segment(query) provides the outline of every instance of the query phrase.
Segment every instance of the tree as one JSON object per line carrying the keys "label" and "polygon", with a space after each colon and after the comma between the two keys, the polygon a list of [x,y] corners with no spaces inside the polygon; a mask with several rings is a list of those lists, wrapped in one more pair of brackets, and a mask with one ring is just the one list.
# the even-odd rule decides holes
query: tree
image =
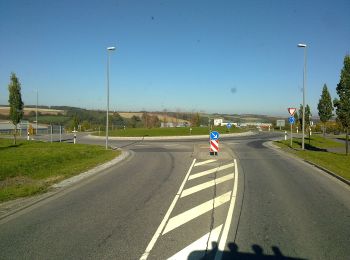
{"label": "tree", "polygon": [[21,85],[15,73],[11,73],[11,77],[10,78],[11,82],[8,86],[9,94],[9,100],[8,100],[10,108],[10,118],[12,122],[14,125],[14,144],[16,145],[17,126],[23,117],[23,107],[24,105],[22,101],[21,92]]}
{"label": "tree", "polygon": [[299,123],[299,119],[298,114],[296,111],[294,114],[295,123],[295,127],[297,130],[300,124]]}
{"label": "tree", "polygon": [[77,115],[74,115],[71,122],[71,128],[75,130],[78,130],[79,121],[80,121]]}
{"label": "tree", "polygon": [[344,65],[341,71],[340,80],[337,86],[336,90],[339,97],[339,99],[336,98],[334,101],[334,105],[336,109],[337,118],[346,131],[346,155],[348,155],[348,138],[350,123],[350,56],[346,55],[344,59]]}
{"label": "tree", "polygon": [[[310,143],[310,130],[311,129],[307,130],[310,125],[310,120],[312,115],[311,113],[310,106],[307,104],[305,108],[305,131],[308,131],[309,135],[309,145]],[[303,105],[300,105],[299,114],[299,123],[302,128],[303,109]]]}
{"label": "tree", "polygon": [[333,115],[332,113],[334,108],[332,102],[331,97],[326,84],[324,84],[322,92],[321,97],[318,104],[318,112],[320,119],[323,124],[323,134],[325,137],[325,134],[326,124]]}
{"label": "tree", "polygon": [[191,126],[194,126],[199,127],[200,125],[201,118],[200,117],[199,113],[197,112],[196,114],[192,116],[191,121]]}
{"label": "tree", "polygon": [[130,126],[133,128],[139,127],[142,123],[141,118],[137,116],[133,115],[130,120]]}

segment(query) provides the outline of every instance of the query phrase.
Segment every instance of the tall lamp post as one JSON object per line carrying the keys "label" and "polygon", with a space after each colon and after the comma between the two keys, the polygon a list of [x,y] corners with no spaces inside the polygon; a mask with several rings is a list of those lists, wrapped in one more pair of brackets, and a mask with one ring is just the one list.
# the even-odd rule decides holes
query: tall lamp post
{"label": "tall lamp post", "polygon": [[38,132],[38,89],[36,89],[36,129],[35,133],[37,136]]}
{"label": "tall lamp post", "polygon": [[298,47],[303,48],[304,48],[304,62],[303,79],[303,103],[302,120],[302,150],[306,149],[305,148],[305,99],[306,81],[306,72],[307,54],[307,45],[302,43],[298,44]]}
{"label": "tall lamp post", "polygon": [[110,56],[110,52],[115,50],[117,48],[113,47],[108,47],[107,50],[107,104],[106,121],[106,149],[108,149],[108,136],[109,118],[109,70]]}

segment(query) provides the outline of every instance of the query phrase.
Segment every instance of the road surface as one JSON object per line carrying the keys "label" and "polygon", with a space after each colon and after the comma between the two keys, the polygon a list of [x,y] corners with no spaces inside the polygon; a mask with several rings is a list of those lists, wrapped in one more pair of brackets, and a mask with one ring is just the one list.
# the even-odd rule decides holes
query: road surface
{"label": "road surface", "polygon": [[[275,138],[277,134],[261,133],[255,136],[221,139],[219,156],[209,157],[207,152],[208,140],[186,141],[165,141],[141,142],[129,141],[110,141],[112,146],[121,147],[131,152],[131,156],[123,162],[52,197],[6,219],[0,220],[0,259],[200,259],[205,256],[210,259],[346,259],[350,254],[349,240],[350,234],[350,190],[348,186],[312,166],[289,157],[264,145],[266,141]],[[92,140],[82,136],[79,142],[104,144],[104,140]]]}

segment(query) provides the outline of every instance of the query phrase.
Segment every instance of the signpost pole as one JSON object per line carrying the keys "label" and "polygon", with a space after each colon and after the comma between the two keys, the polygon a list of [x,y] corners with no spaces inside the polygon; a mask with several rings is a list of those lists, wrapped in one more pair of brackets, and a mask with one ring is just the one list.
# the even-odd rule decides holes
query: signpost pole
{"label": "signpost pole", "polygon": [[292,128],[293,124],[290,124],[291,132],[290,145],[292,149],[292,144],[293,134],[292,130],[294,130]]}

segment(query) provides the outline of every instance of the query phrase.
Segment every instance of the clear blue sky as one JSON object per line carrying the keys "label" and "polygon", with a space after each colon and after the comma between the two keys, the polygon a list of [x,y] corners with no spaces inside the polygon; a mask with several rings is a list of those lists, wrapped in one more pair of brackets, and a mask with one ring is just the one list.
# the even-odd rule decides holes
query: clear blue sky
{"label": "clear blue sky", "polygon": [[302,100],[303,49],[297,48],[298,43],[308,43],[307,88],[307,101],[311,106],[313,114],[317,115],[317,105],[323,84],[327,83],[333,99],[345,55],[350,53],[350,0],[319,1],[289,0],[223,1],[185,0],[163,1],[128,0],[116,1],[76,1],[36,0],[30,1],[0,0],[0,104],[7,104],[10,72],[15,72],[22,83],[22,96],[25,104],[36,104],[35,90],[39,88],[39,105],[66,105],[97,109],[106,109],[106,46],[116,46],[117,50],[111,54],[110,88],[110,106],[112,110],[134,111],[141,110],[162,110],[199,111],[229,113],[250,113],[286,115],[288,106],[299,106]]}

